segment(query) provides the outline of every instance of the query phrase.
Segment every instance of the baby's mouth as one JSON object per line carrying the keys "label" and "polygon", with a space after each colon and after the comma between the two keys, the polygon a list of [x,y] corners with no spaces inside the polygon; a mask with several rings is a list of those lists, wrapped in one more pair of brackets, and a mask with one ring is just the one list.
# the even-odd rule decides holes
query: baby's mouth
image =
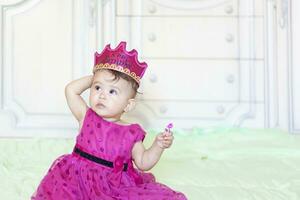
{"label": "baby's mouth", "polygon": [[98,108],[105,108],[105,105],[101,103],[97,103],[96,106]]}

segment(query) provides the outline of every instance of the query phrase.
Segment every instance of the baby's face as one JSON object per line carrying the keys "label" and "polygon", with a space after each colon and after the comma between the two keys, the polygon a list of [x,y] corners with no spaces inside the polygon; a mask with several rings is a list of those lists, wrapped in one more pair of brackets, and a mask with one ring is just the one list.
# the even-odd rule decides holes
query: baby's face
{"label": "baby's face", "polygon": [[130,99],[132,99],[134,91],[133,90],[130,83],[125,80],[121,78],[118,80],[113,80],[115,76],[106,70],[99,70],[95,73],[94,77],[90,92],[90,97],[89,99],[91,108],[99,115],[105,118],[118,118],[121,116],[128,104]]}

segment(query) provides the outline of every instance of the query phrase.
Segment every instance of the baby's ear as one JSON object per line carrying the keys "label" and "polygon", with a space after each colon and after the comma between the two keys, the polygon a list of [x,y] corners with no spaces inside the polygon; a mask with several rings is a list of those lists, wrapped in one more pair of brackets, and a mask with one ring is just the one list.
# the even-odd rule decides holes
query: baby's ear
{"label": "baby's ear", "polygon": [[128,112],[134,109],[136,105],[136,100],[134,99],[129,99],[128,102],[127,106],[124,108],[124,112]]}

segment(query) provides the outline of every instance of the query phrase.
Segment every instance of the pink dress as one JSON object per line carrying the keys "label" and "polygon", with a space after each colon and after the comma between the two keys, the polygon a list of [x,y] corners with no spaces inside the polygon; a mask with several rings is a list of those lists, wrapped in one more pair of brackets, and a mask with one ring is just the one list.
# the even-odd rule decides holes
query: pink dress
{"label": "pink dress", "polygon": [[[112,200],[183,200],[187,198],[182,193],[174,191],[165,185],[156,182],[154,176],[150,173],[145,173],[133,167],[131,152],[133,146],[135,142],[143,140],[145,136],[145,132],[138,124],[122,125],[107,121],[100,117],[90,108],[89,108],[86,114],[81,130],[76,139],[76,148],[96,157],[112,162],[114,167],[105,166],[80,155],[74,152],[70,154],[63,155],[56,159],[39,185],[36,192],[31,198],[33,200]],[[124,163],[128,164],[125,172]]]}

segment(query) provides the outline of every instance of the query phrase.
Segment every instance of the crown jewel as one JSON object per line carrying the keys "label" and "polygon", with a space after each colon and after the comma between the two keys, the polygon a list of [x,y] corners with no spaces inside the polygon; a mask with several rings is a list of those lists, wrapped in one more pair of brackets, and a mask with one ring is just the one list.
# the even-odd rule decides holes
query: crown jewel
{"label": "crown jewel", "polygon": [[93,73],[99,69],[109,69],[118,71],[126,74],[133,78],[139,85],[140,81],[140,80],[144,74],[147,67],[147,63],[143,62],[142,63],[138,61],[138,54],[136,50],[134,49],[128,52],[126,49],[126,42],[122,41],[118,45],[115,49],[111,49],[110,44],[106,45],[106,46],[103,51],[99,54],[95,51],[95,55]]}

